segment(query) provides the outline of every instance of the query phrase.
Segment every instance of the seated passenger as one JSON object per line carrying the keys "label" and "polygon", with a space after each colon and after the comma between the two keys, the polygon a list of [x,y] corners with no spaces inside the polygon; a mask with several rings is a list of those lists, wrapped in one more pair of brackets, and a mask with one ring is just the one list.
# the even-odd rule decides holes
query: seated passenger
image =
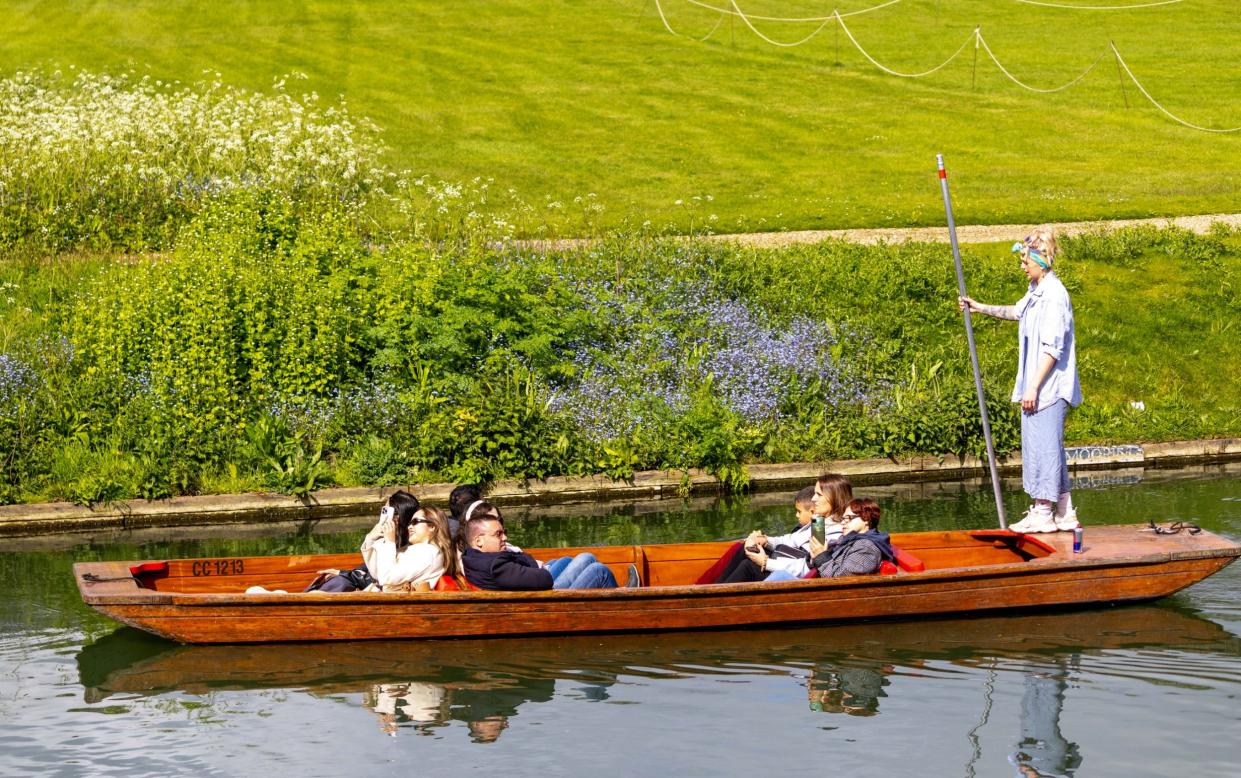
{"label": "seated passenger", "polygon": [[[607,566],[599,562],[595,556],[588,552],[582,552],[573,557],[561,557],[547,562],[544,566],[554,577],[553,589],[577,589],[616,588],[618,583],[614,575]],[[625,587],[632,588],[640,585],[636,566],[631,564],[629,568],[629,576]]]}
{"label": "seated passenger", "polygon": [[879,532],[880,508],[873,499],[865,498],[851,501],[844,514],[845,523],[842,536],[825,546],[814,540],[810,542],[815,555],[810,563],[818,569],[820,578],[876,574],[884,560],[896,563],[895,554],[888,534]]}
{"label": "seated passenger", "polygon": [[[507,536],[499,509],[491,503],[483,502],[472,507],[464,528],[465,549],[460,559],[467,582],[481,589],[498,590],[526,590],[615,588],[618,584],[610,569],[598,562],[593,554],[583,553],[572,558],[561,557],[545,565],[507,542]],[[636,577],[636,567],[631,572],[631,580]]]}
{"label": "seated passenger", "polygon": [[802,490],[796,495],[794,503],[798,524],[791,533],[770,538],[758,530],[751,533],[744,542],[744,553],[737,553],[716,580],[717,583],[787,580],[801,577],[809,571],[811,528],[812,516],[819,515],[824,516],[825,538],[828,542],[840,536],[842,527],[840,518],[852,497],[851,485],[846,478],[837,474],[823,474],[813,486]]}
{"label": "seated passenger", "polygon": [[434,507],[425,507],[414,513],[407,527],[404,546],[397,542],[397,528],[395,523],[386,528],[382,536],[373,542],[368,551],[364,545],[363,552],[367,567],[375,577],[375,584],[368,590],[385,592],[428,591],[434,588],[442,576],[457,577],[457,556],[449,532],[447,518],[443,511]]}
{"label": "seated passenger", "polygon": [[[379,520],[365,537],[360,548],[364,561],[369,562],[368,558],[375,544],[382,538],[390,537],[397,551],[404,549],[407,544],[410,524],[421,507],[417,497],[403,490],[399,490],[391,495],[381,509]],[[366,564],[352,570],[326,569],[318,571],[318,576],[305,591],[338,592],[339,593],[363,590],[377,590],[378,571]]]}
{"label": "seated passenger", "polygon": [[482,503],[482,488],[476,484],[462,484],[455,487],[450,494],[449,501],[449,516],[448,520],[453,539],[459,538],[461,526],[467,518],[466,514],[470,507]]}

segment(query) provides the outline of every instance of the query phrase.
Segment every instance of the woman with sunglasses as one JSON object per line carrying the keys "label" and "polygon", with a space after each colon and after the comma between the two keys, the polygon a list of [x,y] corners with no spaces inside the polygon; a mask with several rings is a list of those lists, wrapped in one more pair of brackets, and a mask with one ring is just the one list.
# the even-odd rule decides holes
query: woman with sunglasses
{"label": "woman with sunglasses", "polygon": [[399,528],[390,524],[379,539],[363,550],[367,568],[372,571],[375,581],[374,588],[386,592],[421,591],[434,589],[442,576],[458,577],[456,552],[445,513],[436,507],[423,507],[416,511],[410,519],[404,536],[405,544],[398,543]]}
{"label": "woman with sunglasses", "polygon": [[339,592],[366,591],[411,591],[417,588],[433,588],[443,574],[456,572],[456,557],[443,513],[435,508],[422,508],[417,498],[404,490],[399,490],[390,496],[381,510],[379,520],[365,537],[360,548],[365,565],[343,572],[337,569],[322,570],[307,591]]}
{"label": "woman with sunglasses", "polygon": [[1072,530],[1079,526],[1072,503],[1063,435],[1068,408],[1079,405],[1082,398],[1075,357],[1075,334],[1073,309],[1068,292],[1052,268],[1057,249],[1054,235],[1050,227],[1040,227],[1023,241],[1013,244],[1012,251],[1020,255],[1020,265],[1029,282],[1027,293],[1014,305],[985,305],[967,297],[959,297],[959,306],[1000,319],[1018,321],[1018,370],[1011,401],[1021,403],[1023,488],[1035,502],[1024,519],[1009,528],[1019,532],[1051,532]]}
{"label": "woman with sunglasses", "polygon": [[810,562],[822,578],[873,574],[878,572],[884,560],[895,563],[895,553],[888,534],[879,532],[880,508],[874,499],[861,498],[850,501],[843,515],[844,524],[842,536],[825,545],[812,538],[810,543],[814,556]]}

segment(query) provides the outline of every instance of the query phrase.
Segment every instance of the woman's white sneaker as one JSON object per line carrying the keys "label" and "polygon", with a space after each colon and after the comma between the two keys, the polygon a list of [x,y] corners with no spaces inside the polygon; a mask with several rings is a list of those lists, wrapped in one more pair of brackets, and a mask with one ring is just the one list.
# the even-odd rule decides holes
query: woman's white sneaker
{"label": "woman's white sneaker", "polygon": [[1036,504],[1029,509],[1023,519],[1009,527],[1012,531],[1023,533],[1050,533],[1060,531],[1050,505]]}
{"label": "woman's white sneaker", "polygon": [[1057,530],[1062,531],[1071,531],[1081,526],[1078,520],[1075,509],[1070,509],[1063,515],[1056,515],[1054,519]]}

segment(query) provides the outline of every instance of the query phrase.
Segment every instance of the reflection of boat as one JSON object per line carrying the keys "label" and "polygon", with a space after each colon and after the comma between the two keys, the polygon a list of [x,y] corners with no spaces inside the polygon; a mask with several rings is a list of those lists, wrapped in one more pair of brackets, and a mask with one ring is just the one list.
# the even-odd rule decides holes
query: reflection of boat
{"label": "reflection of boat", "polygon": [[1004,609],[1148,600],[1174,593],[1218,571],[1241,554],[1240,545],[1210,533],[1160,535],[1132,526],[1090,527],[1085,553],[1072,553],[1069,533],[1035,537],[1007,531],[956,531],[897,534],[892,541],[926,563],[923,572],[769,583],[694,585],[730,544],[710,543],[532,550],[542,560],[588,549],[621,575],[630,563],[640,567],[646,587],[631,589],[525,592],[443,592],[400,594],[243,594],[252,584],[298,592],[320,568],[356,565],[358,555],[229,558],[145,562],[95,562],[73,566],[83,601],[117,621],[181,642],[210,643],[524,635],[576,632],[641,631],[907,617]]}
{"label": "reflection of boat", "polygon": [[79,674],[88,701],[95,702],[115,694],[206,693],[215,690],[260,689],[302,689],[325,693],[366,691],[376,684],[417,682],[487,692],[479,717],[492,713],[485,705],[514,709],[519,702],[550,699],[550,683],[559,678],[606,688],[620,675],[654,678],[691,674],[769,673],[783,675],[794,669],[811,669],[859,659],[873,665],[905,665],[933,658],[971,664],[982,658],[1052,656],[1075,652],[1168,646],[1191,651],[1239,651],[1238,638],[1212,622],[1172,607],[1150,605],[1057,613],[794,629],[590,637],[523,638],[514,641],[464,640],[450,642],[368,641],[341,642],[328,647],[315,643],[189,646],[171,644],[135,630],[122,629],[84,648],[78,655]]}

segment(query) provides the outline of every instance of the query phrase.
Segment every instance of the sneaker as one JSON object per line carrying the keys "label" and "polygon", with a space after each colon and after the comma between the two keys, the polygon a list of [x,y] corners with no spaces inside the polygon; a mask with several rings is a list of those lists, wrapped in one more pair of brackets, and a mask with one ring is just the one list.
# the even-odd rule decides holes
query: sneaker
{"label": "sneaker", "polygon": [[1071,509],[1063,515],[1055,515],[1054,520],[1057,530],[1062,531],[1071,531],[1081,526],[1078,520],[1075,509]]}
{"label": "sneaker", "polygon": [[628,567],[628,577],[624,588],[639,588],[641,585],[641,581],[637,566],[631,563]]}
{"label": "sneaker", "polygon": [[1021,533],[1050,533],[1058,531],[1058,527],[1050,505],[1035,505],[1030,508],[1022,520],[1010,526],[1010,530]]}

